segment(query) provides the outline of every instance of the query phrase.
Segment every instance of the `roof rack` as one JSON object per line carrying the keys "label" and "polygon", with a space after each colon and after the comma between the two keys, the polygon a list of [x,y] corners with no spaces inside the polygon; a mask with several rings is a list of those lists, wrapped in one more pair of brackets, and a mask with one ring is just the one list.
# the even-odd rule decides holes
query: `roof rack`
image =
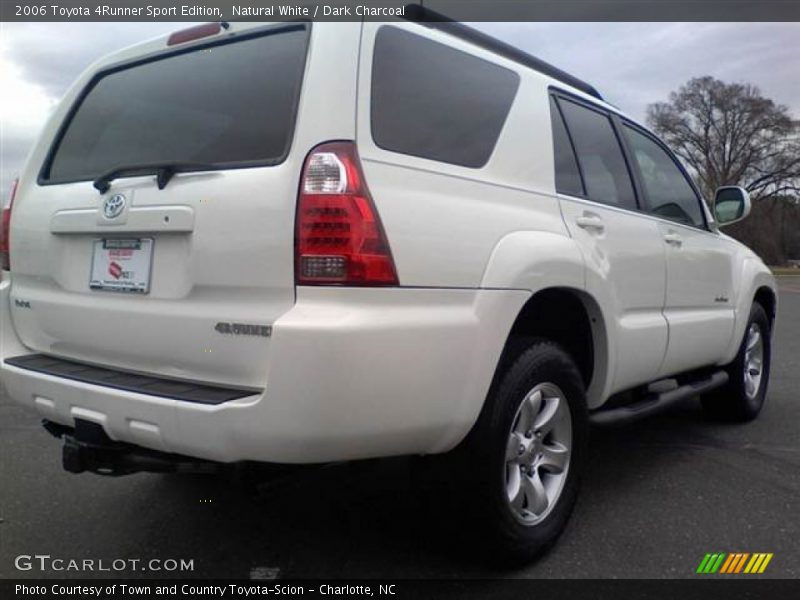
{"label": "roof rack", "polygon": [[593,86],[562,70],[509,44],[421,5],[417,4],[406,5],[404,18],[409,21],[419,23],[430,28],[442,31],[495,53],[503,57],[533,69],[596,98],[603,101],[602,96]]}

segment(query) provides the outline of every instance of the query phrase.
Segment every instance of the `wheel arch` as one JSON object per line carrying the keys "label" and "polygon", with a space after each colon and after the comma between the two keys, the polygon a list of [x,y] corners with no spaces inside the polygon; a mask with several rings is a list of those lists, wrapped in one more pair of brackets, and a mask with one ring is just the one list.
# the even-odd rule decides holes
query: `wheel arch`
{"label": "wheel arch", "polygon": [[759,260],[755,258],[746,258],[742,263],[738,278],[738,287],[743,291],[738,295],[735,310],[735,322],[734,329],[729,346],[723,358],[718,364],[725,365],[731,362],[737,354],[744,335],[752,306],[756,301],[763,306],[773,327],[777,316],[778,299],[777,286],[774,277],[769,269]]}
{"label": "wheel arch", "polygon": [[[601,403],[608,384],[609,372],[609,344],[606,321],[599,305],[593,297],[581,289],[567,286],[553,286],[538,290],[529,297],[519,310],[511,325],[497,359],[490,385],[471,427],[460,440],[458,444],[465,444],[475,434],[487,411],[491,409],[491,399],[505,371],[524,350],[529,347],[533,339],[546,339],[557,344],[574,359],[586,387],[586,400],[588,409],[596,408]],[[578,327],[571,329],[557,326],[562,322],[579,323]]]}
{"label": "wheel arch", "polygon": [[775,321],[777,313],[777,297],[773,289],[767,286],[762,286],[757,289],[753,298],[753,303],[758,303],[764,308],[770,321],[770,326],[772,327]]}
{"label": "wheel arch", "polygon": [[[487,370],[491,374],[480,399],[474,398],[465,409],[462,427],[457,427],[435,451],[445,451],[465,442],[470,436],[484,413],[501,374],[519,346],[519,340],[525,337],[547,337],[578,354],[579,369],[588,383],[586,393],[588,409],[593,409],[601,404],[610,385],[610,375],[613,371],[614,356],[611,350],[613,331],[609,330],[610,322],[600,301],[585,291],[585,263],[582,253],[573,239],[561,233],[542,231],[518,231],[506,235],[498,241],[487,263],[480,287],[484,289],[513,290],[526,294],[526,298],[514,307],[513,313],[504,315],[501,332],[496,329],[486,333],[491,339],[492,349]],[[554,334],[554,330],[538,327],[551,316],[574,316],[583,328],[572,337]],[[578,349],[591,352],[591,359],[586,355],[580,355]],[[586,347],[579,347],[578,339],[584,342]]]}
{"label": "wheel arch", "polygon": [[581,289],[566,287],[550,287],[538,291],[530,297],[520,310],[510,330],[495,372],[496,379],[508,363],[516,357],[521,342],[533,338],[544,338],[559,344],[574,360],[583,378],[587,393],[587,401],[590,407],[597,405],[606,386],[609,369],[608,335],[606,322],[599,304],[593,297]]}
{"label": "wheel arch", "polygon": [[[486,267],[481,286],[487,288],[516,289],[529,291],[531,296],[519,311],[509,331],[504,349],[499,358],[495,372],[495,378],[501,366],[502,356],[506,353],[510,337],[516,334],[533,313],[532,308],[544,302],[549,310],[553,304],[543,301],[555,297],[573,299],[572,305],[579,306],[588,324],[591,335],[585,338],[591,340],[590,349],[593,357],[587,378],[586,357],[581,357],[576,361],[584,365],[582,372],[587,382],[587,401],[590,408],[595,408],[603,402],[611,385],[611,375],[614,371],[615,354],[612,347],[615,335],[612,315],[606,314],[609,307],[602,298],[598,298],[586,291],[587,265],[582,252],[575,240],[564,233],[547,231],[516,231],[505,236],[498,241]],[[560,343],[564,340],[559,337],[553,341]]]}

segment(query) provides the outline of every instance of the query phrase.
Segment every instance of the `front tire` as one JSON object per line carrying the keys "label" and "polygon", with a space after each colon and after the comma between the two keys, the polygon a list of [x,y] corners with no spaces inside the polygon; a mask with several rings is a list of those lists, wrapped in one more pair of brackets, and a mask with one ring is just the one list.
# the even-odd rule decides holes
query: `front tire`
{"label": "front tire", "polygon": [[702,404],[706,413],[715,419],[739,422],[751,421],[758,416],[765,402],[770,372],[771,356],[771,323],[763,307],[755,302],[751,309],[747,326],[739,351],[733,362],[726,367],[730,381],[723,387],[710,393],[702,398]]}
{"label": "front tire", "polygon": [[564,528],[576,500],[579,482],[584,468],[588,430],[588,420],[583,380],[571,357],[555,343],[535,339],[521,350],[498,375],[483,412],[469,442],[471,448],[468,470],[476,487],[473,497],[477,500],[476,522],[483,527],[485,536],[491,543],[493,557],[516,563],[531,560],[553,544]]}

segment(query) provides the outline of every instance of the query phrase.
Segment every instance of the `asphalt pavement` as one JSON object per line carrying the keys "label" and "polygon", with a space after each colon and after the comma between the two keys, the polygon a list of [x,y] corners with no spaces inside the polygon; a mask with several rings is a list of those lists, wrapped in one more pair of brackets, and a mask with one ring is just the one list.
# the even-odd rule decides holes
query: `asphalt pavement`
{"label": "asphalt pavement", "polygon": [[[273,482],[208,477],[142,474],[118,478],[67,474],[60,467],[60,442],[43,431],[38,418],[0,397],[0,578],[182,575],[188,577],[434,578],[509,577],[532,578],[691,578],[704,555],[710,552],[767,552],[775,554],[763,577],[800,578],[800,277],[781,278],[781,294],[768,401],[758,421],[743,425],[719,424],[704,419],[696,400],[626,429],[593,432],[590,467],[571,521],[556,546],[545,557],[522,569],[498,571],[479,562],[457,534],[470,523],[453,523],[458,496],[449,493],[445,502],[433,488],[419,484],[415,460],[385,460],[304,470]],[[194,571],[181,573],[123,571],[119,573],[15,569],[15,557],[36,554],[66,559],[119,560],[193,560]]]}

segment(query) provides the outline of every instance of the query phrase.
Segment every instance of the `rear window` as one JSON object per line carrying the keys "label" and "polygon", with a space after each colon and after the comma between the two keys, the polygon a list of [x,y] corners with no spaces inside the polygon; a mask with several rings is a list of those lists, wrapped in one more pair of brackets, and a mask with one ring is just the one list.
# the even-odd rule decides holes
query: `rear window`
{"label": "rear window", "polygon": [[378,146],[386,150],[477,169],[485,165],[494,149],[516,94],[520,77],[514,72],[482,59],[394,27],[381,27],[376,37],[373,62],[371,102],[371,124],[373,139]]}
{"label": "rear window", "polygon": [[43,174],[43,180],[54,183],[94,179],[115,168],[162,162],[198,162],[218,167],[250,166],[281,163],[287,155],[292,136],[308,41],[308,27],[293,25],[241,41],[211,45],[112,71],[102,75],[92,84],[65,129]]}

